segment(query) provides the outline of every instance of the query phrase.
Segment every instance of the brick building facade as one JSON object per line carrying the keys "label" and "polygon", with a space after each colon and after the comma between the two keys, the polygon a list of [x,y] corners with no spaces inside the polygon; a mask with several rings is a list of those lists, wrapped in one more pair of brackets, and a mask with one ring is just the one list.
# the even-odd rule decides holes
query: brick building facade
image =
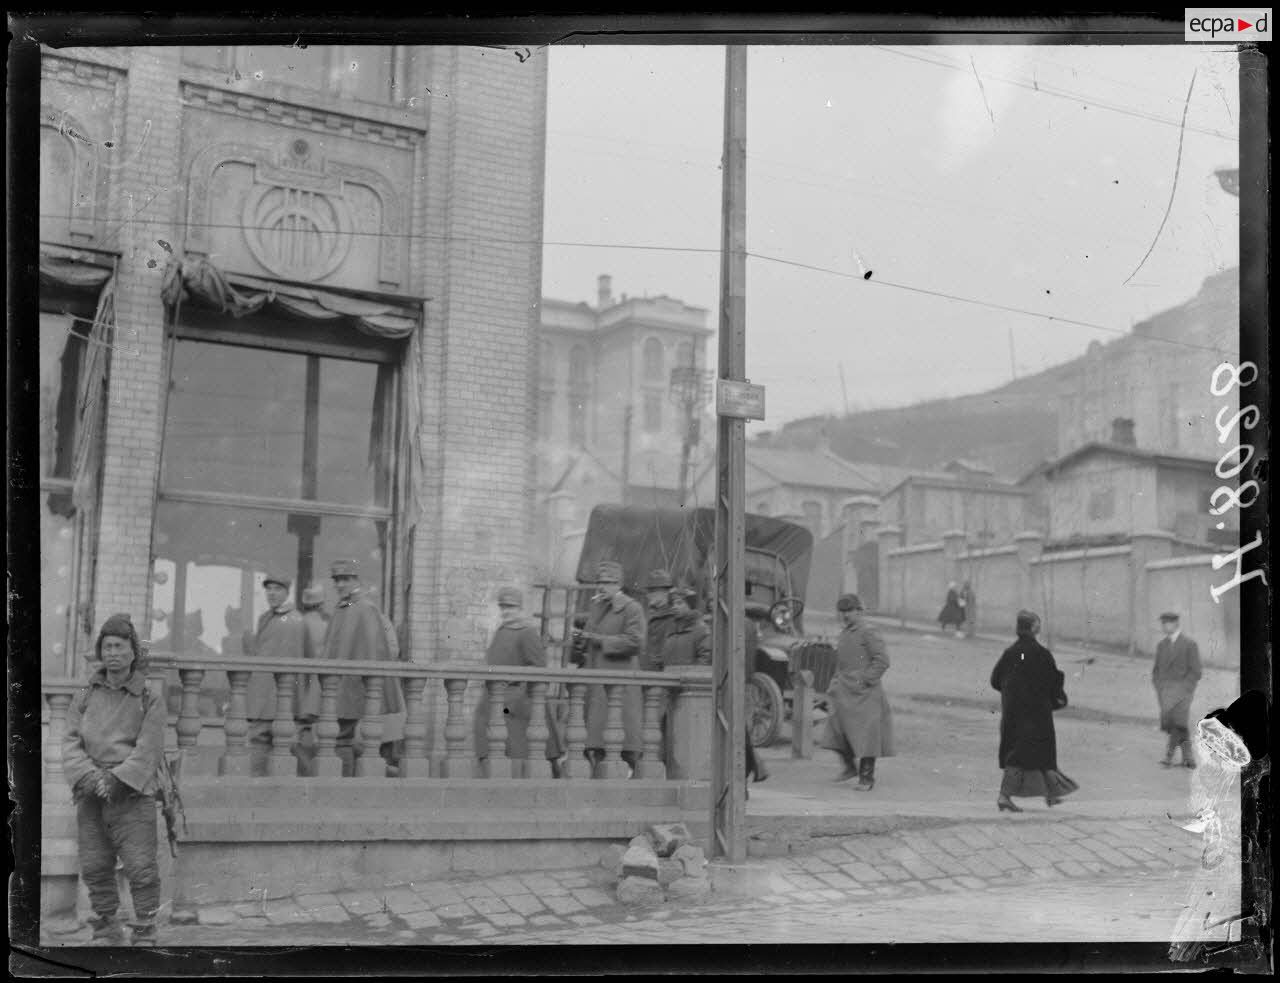
{"label": "brick building facade", "polygon": [[534,341],[539,320],[547,59],[472,48],[392,46],[282,48],[155,47],[45,50],[42,56],[41,157],[41,323],[42,593],[42,669],[46,676],[79,675],[96,627],[110,612],[127,611],[159,651],[232,650],[262,605],[261,575],[276,569],[328,586],[328,563],[353,554],[416,661],[482,659],[497,585],[530,581],[529,530],[532,525]]}

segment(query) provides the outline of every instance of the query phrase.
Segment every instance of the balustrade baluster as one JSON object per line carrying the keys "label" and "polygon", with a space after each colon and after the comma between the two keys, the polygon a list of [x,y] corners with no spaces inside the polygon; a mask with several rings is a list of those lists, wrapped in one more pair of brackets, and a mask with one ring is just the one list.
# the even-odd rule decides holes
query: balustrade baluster
{"label": "balustrade baluster", "polygon": [[250,672],[246,670],[227,670],[230,687],[230,703],[224,725],[225,749],[219,760],[219,775],[251,775],[251,762],[247,739],[249,727],[247,716],[247,688]]}
{"label": "balustrade baluster", "polygon": [[638,766],[637,776],[643,778],[666,779],[666,768],[663,759],[661,720],[666,697],[665,687],[646,685],[643,689],[644,698],[643,719],[643,756]]}
{"label": "balustrade baluster", "polygon": [[382,676],[363,676],[365,692],[364,714],[358,729],[362,752],[356,760],[355,774],[360,777],[385,776],[387,766],[380,754],[381,737],[383,729],[382,713],[384,684]]}
{"label": "balustrade baluster", "polygon": [[546,721],[546,696],[548,684],[544,682],[534,682],[528,685],[530,708],[530,720],[527,731],[528,755],[524,767],[524,778],[539,777],[548,773],[549,767],[546,763],[546,746],[549,735],[549,731]]}
{"label": "balustrade baluster", "polygon": [[466,743],[468,729],[463,704],[467,683],[467,679],[446,679],[444,683],[447,695],[447,715],[444,730],[446,746],[446,757],[442,764],[442,776],[452,778],[473,778],[473,758],[467,754]]}
{"label": "balustrade baluster", "polygon": [[275,718],[271,725],[272,747],[268,763],[268,774],[274,777],[296,777],[298,761],[294,754],[293,744],[297,729],[294,719],[295,689],[297,674],[292,672],[278,672],[274,674],[276,686]]}
{"label": "balustrade baluster", "polygon": [[319,674],[321,690],[320,712],[315,726],[316,740],[316,755],[313,765],[313,775],[318,776],[335,777],[342,775],[342,760],[337,756],[336,743],[340,728],[337,716],[338,692],[342,676],[330,674]]}
{"label": "balustrade baluster", "polygon": [[179,718],[176,726],[178,747],[184,754],[197,746],[203,724],[199,708],[200,690],[205,673],[204,669],[179,669],[182,689]]}
{"label": "balustrade baluster", "polygon": [[485,778],[510,778],[512,774],[511,762],[506,755],[506,743],[507,731],[505,697],[508,686],[506,681],[490,679],[485,681],[488,698],[488,719],[486,732],[487,750],[487,757],[485,761]]}
{"label": "balustrade baluster", "polygon": [[66,784],[63,766],[62,743],[67,731],[67,714],[72,697],[71,693],[46,693],[45,698],[49,708],[49,717],[47,737],[43,750],[45,773],[43,785],[43,797],[45,801],[69,801],[69,790]]}
{"label": "balustrade baluster", "polygon": [[604,732],[604,761],[600,764],[597,777],[605,779],[625,779],[629,777],[629,768],[626,762],[622,760],[621,754],[626,736],[623,724],[623,709],[624,685],[615,683],[604,685],[607,701],[607,710],[606,725]]}
{"label": "balustrade baluster", "polygon": [[430,777],[430,764],[426,749],[426,710],[423,697],[426,683],[425,678],[406,678],[402,680],[406,707],[406,719],[404,729],[404,747],[400,762],[400,777]]}
{"label": "balustrade baluster", "polygon": [[585,721],[585,704],[587,689],[586,683],[569,682],[568,686],[569,696],[569,709],[566,729],[567,747],[567,754],[564,765],[566,778],[592,778],[590,763],[584,757],[587,732]]}

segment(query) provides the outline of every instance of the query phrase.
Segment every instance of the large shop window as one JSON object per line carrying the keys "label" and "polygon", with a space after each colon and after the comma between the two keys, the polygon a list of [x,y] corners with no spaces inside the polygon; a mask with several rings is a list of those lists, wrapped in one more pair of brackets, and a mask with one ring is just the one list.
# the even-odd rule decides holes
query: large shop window
{"label": "large shop window", "polygon": [[343,345],[273,348],[268,338],[289,336],[274,330],[271,317],[253,317],[242,322],[253,332],[235,336],[222,319],[212,318],[220,327],[208,332],[183,320],[173,344],[154,540],[153,637],[158,651],[235,655],[265,608],[261,579],[271,570],[294,578],[294,600],[309,581],[325,587],[329,611],[336,599],[327,574],[334,558],[357,558],[364,585],[391,614],[394,447],[397,376],[394,343],[365,340],[353,345],[351,329],[313,328],[316,339],[342,339]]}

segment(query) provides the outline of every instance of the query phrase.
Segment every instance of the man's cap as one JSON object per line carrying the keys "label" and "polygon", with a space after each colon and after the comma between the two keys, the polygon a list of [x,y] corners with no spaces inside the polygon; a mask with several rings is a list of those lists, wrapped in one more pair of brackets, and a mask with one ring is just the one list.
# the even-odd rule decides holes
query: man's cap
{"label": "man's cap", "polygon": [[671,575],[666,569],[655,569],[649,573],[647,582],[646,589],[650,590],[671,589],[674,585]]}
{"label": "man's cap", "polygon": [[670,600],[674,602],[677,598],[685,602],[691,609],[696,607],[697,592],[692,589],[677,587],[670,590],[668,595]]}
{"label": "man's cap", "polygon": [[840,596],[836,605],[838,611],[859,611],[863,610],[862,603],[856,594],[845,594]]}
{"label": "man's cap", "polygon": [[622,583],[622,565],[614,561],[600,561],[596,568],[596,578],[597,582],[618,583]]}
{"label": "man's cap", "polygon": [[311,584],[304,589],[301,596],[301,602],[303,606],[317,606],[323,604],[325,597],[324,590],[322,586],[315,584]]}
{"label": "man's cap", "polygon": [[285,574],[277,573],[269,573],[263,577],[262,583],[264,587],[274,583],[287,589],[292,588],[292,578]]}
{"label": "man's cap", "polygon": [[500,589],[497,594],[497,604],[501,607],[523,607],[524,598],[522,593],[518,588],[508,586]]}
{"label": "man's cap", "polygon": [[331,565],[330,576],[334,578],[341,576],[359,577],[359,565],[357,561],[353,559],[340,559],[334,561]]}
{"label": "man's cap", "polygon": [[1175,612],[1164,612],[1159,616],[1159,620],[1163,622],[1171,621],[1177,623],[1180,619],[1180,615]]}

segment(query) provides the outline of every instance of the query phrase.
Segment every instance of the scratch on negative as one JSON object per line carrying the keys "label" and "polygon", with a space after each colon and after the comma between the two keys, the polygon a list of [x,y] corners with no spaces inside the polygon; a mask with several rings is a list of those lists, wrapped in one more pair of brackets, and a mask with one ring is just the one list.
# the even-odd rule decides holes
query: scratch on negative
{"label": "scratch on negative", "polygon": [[1170,214],[1176,191],[1180,169],[1183,144],[1185,133],[1185,123],[1196,76],[1198,69],[1193,72],[1188,88],[1181,121],[1174,177],[1169,199],[1164,215],[1151,244],[1139,263],[1122,285],[1127,285],[1142,267],[1153,251],[1156,245]]}
{"label": "scratch on negative", "polygon": [[970,58],[971,66],[986,108],[994,129],[995,125],[994,116],[986,96],[984,87],[977,69],[973,56],[971,54]]}

